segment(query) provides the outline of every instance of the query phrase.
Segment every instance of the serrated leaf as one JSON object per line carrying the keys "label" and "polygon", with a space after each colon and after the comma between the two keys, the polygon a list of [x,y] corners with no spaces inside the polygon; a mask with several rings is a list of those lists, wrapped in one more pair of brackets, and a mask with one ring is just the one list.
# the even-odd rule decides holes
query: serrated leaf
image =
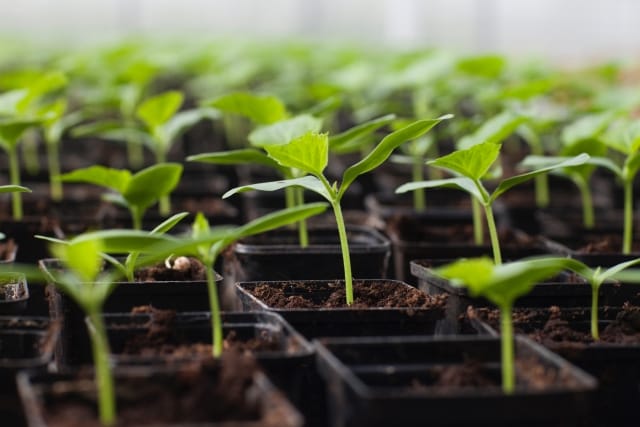
{"label": "serrated leaf", "polygon": [[285,144],[296,138],[309,132],[319,132],[322,126],[322,120],[309,115],[299,115],[287,120],[283,120],[273,124],[259,127],[249,134],[248,139],[253,146],[262,147],[273,144]]}
{"label": "serrated leaf", "polygon": [[179,182],[183,169],[182,165],[175,163],[160,163],[142,170],[132,176],[127,187],[122,194],[129,204],[139,206],[145,208],[156,202],[162,197],[170,194]]}
{"label": "serrated leaf", "polygon": [[235,194],[254,190],[261,191],[275,191],[290,187],[298,186],[307,189],[323,196],[326,200],[331,201],[332,197],[319,179],[314,176],[309,175],[304,177],[289,179],[253,184],[237,187],[226,192],[222,197],[224,199],[229,197]]}
{"label": "serrated leaf", "polygon": [[319,134],[314,132],[307,132],[301,136],[292,140],[288,143],[279,145],[271,144],[263,147],[271,157],[281,165],[288,168],[295,168],[314,175],[321,175],[328,163],[329,141],[326,133]]}
{"label": "serrated leaf", "polygon": [[455,172],[456,173],[475,180],[481,180],[487,173],[498,158],[500,153],[501,144],[488,142],[475,145],[467,149],[458,150],[437,159],[427,162],[427,164]]}
{"label": "serrated leaf", "polygon": [[355,126],[341,133],[334,135],[329,138],[329,142],[331,150],[338,148],[355,139],[368,135],[389,124],[395,120],[395,114],[390,114],[366,122]]}
{"label": "serrated leaf", "polygon": [[493,143],[497,144],[502,142],[518,128],[523,123],[527,120],[524,116],[517,115],[509,112],[504,112],[495,116],[488,120],[477,130],[473,134],[463,137],[457,144],[457,149],[467,149],[475,145],[483,143]]}
{"label": "serrated leaf", "polygon": [[255,123],[265,125],[277,122],[283,120],[287,117],[286,107],[277,97],[273,96],[257,95],[244,92],[238,92],[221,96],[214,100],[205,102],[204,104],[225,112],[241,115],[248,118]]}
{"label": "serrated leaf", "polygon": [[182,105],[185,96],[180,91],[168,91],[147,99],[140,104],[136,110],[136,116],[144,122],[149,129],[154,129],[163,125],[173,117]]}
{"label": "serrated leaf", "polygon": [[430,130],[439,123],[444,120],[450,119],[454,115],[445,115],[436,119],[420,120],[388,135],[364,158],[355,164],[351,166],[344,172],[338,195],[340,199],[354,180],[359,176],[376,168],[384,162],[392,153],[396,148],[405,142],[419,137]]}
{"label": "serrated leaf", "polygon": [[462,190],[468,193],[473,197],[483,203],[488,199],[488,195],[482,193],[480,189],[476,185],[473,180],[467,177],[456,177],[454,178],[450,178],[406,183],[402,185],[395,190],[396,193],[403,193],[420,189],[439,188],[453,188]]}
{"label": "serrated leaf", "polygon": [[590,156],[586,152],[579,155],[565,160],[558,163],[543,167],[533,171],[511,177],[500,182],[498,186],[491,195],[490,200],[493,201],[513,187],[529,180],[541,174],[550,172],[552,170],[568,168],[583,165],[589,160]]}
{"label": "serrated leaf", "polygon": [[127,170],[114,169],[98,165],[95,165],[87,168],[77,169],[68,173],[61,175],[61,180],[65,182],[88,183],[115,190],[121,194],[125,191],[131,179],[131,173]]}

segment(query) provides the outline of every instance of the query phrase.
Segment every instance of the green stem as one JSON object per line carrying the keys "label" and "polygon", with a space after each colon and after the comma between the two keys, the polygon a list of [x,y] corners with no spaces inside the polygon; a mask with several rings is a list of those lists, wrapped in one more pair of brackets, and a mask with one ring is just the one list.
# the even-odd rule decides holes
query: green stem
{"label": "green stem", "polygon": [[593,284],[592,285],[592,291],[591,324],[591,333],[594,340],[599,340],[598,319],[598,305],[599,291],[599,287]]}
{"label": "green stem", "polygon": [[474,235],[474,241],[476,245],[483,245],[483,224],[482,220],[481,207],[480,203],[475,197],[471,196],[472,206],[473,221]]}
{"label": "green stem", "polygon": [[[143,144],[134,141],[132,137],[127,137],[126,141],[127,157],[129,165],[132,170],[137,170],[143,167],[144,161],[144,149]],[[136,126],[134,119],[127,117],[125,120],[125,127],[132,128]]]}
{"label": "green stem", "polygon": [[[300,246],[304,248],[308,247],[309,241],[308,233],[306,220],[303,219],[298,222],[298,230]],[[294,188],[295,192],[296,199],[295,204],[296,206],[300,206],[304,204],[304,188]]]}
{"label": "green stem", "polygon": [[[286,187],[285,190],[285,207],[287,208],[291,208],[296,206],[296,189],[293,187]],[[292,229],[297,225],[294,224],[289,224],[288,227]]]}
{"label": "green stem", "polygon": [[581,195],[583,216],[583,226],[587,229],[593,229],[595,222],[594,210],[593,206],[591,190],[588,184],[588,182],[580,177],[581,178],[575,179],[576,185],[577,185]]}
{"label": "green stem", "polygon": [[[416,212],[423,212],[426,210],[426,206],[425,189],[418,189],[413,192],[413,196],[414,208]],[[413,163],[412,172],[412,178],[413,182],[419,182],[424,180],[423,163],[423,159],[418,157]]]}
{"label": "green stem", "polygon": [[494,217],[492,209],[491,204],[485,204],[484,206],[487,224],[491,243],[493,253],[494,261],[495,265],[500,265],[502,262],[500,244]]}
{"label": "green stem", "polygon": [[[159,200],[159,212],[161,216],[168,216],[171,212],[171,204],[170,195],[166,194],[168,195],[161,196]],[[156,164],[166,163],[166,153],[160,148],[156,150]]]}
{"label": "green stem", "polygon": [[89,313],[87,321],[87,326],[91,340],[95,370],[95,379],[98,395],[98,407],[100,420],[102,424],[107,426],[115,424],[116,420],[116,404],[114,384],[109,358],[110,354],[109,345],[104,324],[99,310],[95,310]]}
{"label": "green stem", "polygon": [[624,180],[624,219],[623,242],[623,246],[622,250],[624,255],[631,254],[633,229],[633,219],[632,215],[633,211],[633,179]]}
{"label": "green stem", "polygon": [[131,211],[133,229],[138,230],[142,230],[142,222],[143,212],[136,206],[130,206],[130,213]]}
{"label": "green stem", "polygon": [[59,158],[59,144],[56,142],[51,142],[46,145],[47,151],[47,156],[49,172],[50,188],[50,194],[52,199],[59,202],[63,197],[63,189],[62,182],[60,178],[61,172]]}
{"label": "green stem", "polygon": [[22,145],[24,157],[25,168],[29,175],[38,175],[40,168],[38,156],[38,144],[37,133],[29,129],[25,134]]}
{"label": "green stem", "polygon": [[[18,157],[18,153],[15,145],[8,150],[9,169],[10,175],[10,181],[11,185],[20,185],[20,171]],[[13,219],[17,221],[22,220],[23,216],[22,201],[22,197],[20,192],[12,192],[12,209]]]}
{"label": "green stem", "polygon": [[512,316],[512,307],[510,306],[500,307],[501,337],[501,354],[502,376],[502,386],[503,390],[506,394],[510,394],[514,391],[515,381],[514,356]]}
{"label": "green stem", "polygon": [[534,185],[536,201],[536,206],[540,208],[548,207],[550,201],[548,183],[548,178],[547,174],[542,174],[538,175],[534,178]]}
{"label": "green stem", "polygon": [[342,254],[344,269],[345,286],[346,296],[346,304],[349,306],[353,304],[354,299],[350,255],[348,242],[345,223],[339,201],[332,201],[331,203],[334,213],[338,229]]}
{"label": "green stem", "polygon": [[211,314],[212,346],[212,357],[220,357],[223,349],[223,335],[221,315],[216,282],[213,267],[215,260],[206,263],[206,273],[210,308]]}

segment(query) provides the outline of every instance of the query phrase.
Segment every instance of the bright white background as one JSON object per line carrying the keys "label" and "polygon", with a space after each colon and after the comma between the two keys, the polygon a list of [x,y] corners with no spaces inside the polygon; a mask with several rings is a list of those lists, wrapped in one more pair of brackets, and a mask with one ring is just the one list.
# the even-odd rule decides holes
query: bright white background
{"label": "bright white background", "polygon": [[0,0],[0,34],[32,37],[41,40],[62,40],[66,42],[91,41],[124,34],[200,34],[251,37],[294,37],[343,39],[408,47],[423,46],[440,46],[468,52],[481,51],[496,51],[520,56],[535,55],[571,64],[614,57],[632,59],[640,56],[640,1],[636,0],[225,0]]}

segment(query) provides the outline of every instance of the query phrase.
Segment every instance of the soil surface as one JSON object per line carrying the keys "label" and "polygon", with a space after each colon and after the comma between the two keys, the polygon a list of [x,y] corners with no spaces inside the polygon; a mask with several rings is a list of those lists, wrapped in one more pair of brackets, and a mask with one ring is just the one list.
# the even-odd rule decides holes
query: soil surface
{"label": "soil surface", "polygon": [[[296,282],[286,282],[279,286],[271,284],[260,284],[251,290],[252,294],[269,306],[279,308],[347,308],[344,285],[339,282],[306,283]],[[364,283],[360,281],[354,281],[354,302],[351,308],[400,308],[404,307],[419,308],[443,308],[446,303],[446,295],[430,296],[415,288],[396,282],[377,281]]]}
{"label": "soil surface", "polygon": [[[589,327],[590,313],[588,309],[580,310],[562,310],[558,307],[554,306],[547,309],[515,309],[513,314],[514,330],[519,333],[525,333],[533,339],[551,349],[566,348],[583,348],[588,345],[611,344],[640,344],[640,307],[625,304],[622,308],[618,310],[612,320],[606,322],[606,326],[599,331],[600,341],[594,341],[591,335]],[[488,309],[475,309],[467,311],[469,316],[476,316],[485,321],[495,329],[499,331],[499,311]],[[602,323],[602,314],[600,318]]]}
{"label": "soil surface", "polygon": [[[118,426],[132,426],[181,422],[186,423],[236,421],[240,426],[242,421],[263,419],[265,426],[285,425],[282,419],[272,419],[272,415],[262,414],[258,398],[254,392],[254,375],[257,369],[254,359],[235,351],[225,352],[220,360],[207,359],[198,364],[190,366],[174,375],[166,376],[154,380],[148,377],[134,378],[115,378],[118,398]],[[45,419],[49,427],[99,427],[91,391],[70,393],[61,384],[52,389],[46,397]]]}
{"label": "soil surface", "polygon": [[[149,321],[143,326],[147,328],[147,333],[137,335],[128,340],[119,354],[144,357],[164,357],[169,362],[173,360],[183,360],[187,358],[195,358],[211,356],[212,346],[208,343],[193,343],[175,327],[176,314],[175,310],[164,310],[156,309],[150,306],[135,307],[132,313],[147,313],[151,314]],[[235,331],[231,330],[227,334],[224,340],[224,350],[242,353],[252,354],[258,352],[269,352],[282,351],[282,344],[276,336],[270,334],[266,331],[261,331],[259,336],[246,340],[240,340]]]}
{"label": "soil surface", "polygon": [[[206,280],[206,268],[200,261],[195,258],[189,257],[179,257],[170,259],[167,263],[159,263],[153,266],[141,268],[135,274],[135,281],[142,282],[167,281],[202,281]],[[168,264],[172,267],[170,268],[165,264]]]}

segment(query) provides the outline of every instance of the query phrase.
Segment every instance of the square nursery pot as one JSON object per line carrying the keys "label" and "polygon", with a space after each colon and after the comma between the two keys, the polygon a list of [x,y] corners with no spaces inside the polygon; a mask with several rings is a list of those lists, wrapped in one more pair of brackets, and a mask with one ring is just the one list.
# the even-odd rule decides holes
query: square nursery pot
{"label": "square nursery pot", "polygon": [[[640,325],[640,308],[628,305],[624,307],[604,307],[600,309],[599,318],[600,341],[594,341],[590,334],[590,309],[550,307],[546,308],[514,309],[514,329],[519,333],[523,333],[592,375],[598,380],[598,388],[593,404],[594,419],[591,425],[601,427],[638,426],[637,406],[640,399]],[[481,321],[483,325],[478,327],[494,335],[498,335],[499,323],[497,310],[480,309],[469,312],[472,317]]]}
{"label": "square nursery pot", "polygon": [[[166,280],[127,282],[119,282],[107,299],[103,307],[103,313],[127,313],[136,307],[151,305],[156,308],[187,312],[196,311],[209,311],[208,289],[206,279],[192,280],[182,280],[175,278]],[[53,283],[48,283],[47,288],[47,294],[50,316],[55,319],[61,319],[63,326],[63,330],[56,355],[63,363],[76,363],[64,354],[71,355],[63,349],[73,346],[76,339],[84,342],[88,340],[85,322],[85,315],[82,309],[69,297],[57,289]],[[39,262],[40,268],[44,271],[46,276],[50,276],[52,271],[64,268],[58,259],[44,259]],[[220,285],[222,277],[216,274],[220,301],[225,301]]]}
{"label": "square nursery pot", "polygon": [[[553,305],[564,307],[591,307],[592,287],[581,278],[571,273],[564,272],[547,281],[536,284],[528,294],[517,299],[514,307],[548,307]],[[450,281],[436,275],[433,270],[435,266],[431,260],[413,260],[411,264],[411,270],[418,280],[418,288],[431,295],[447,295],[446,320],[453,325],[461,325],[460,316],[466,312],[468,306],[496,308],[493,304],[484,298],[470,296],[466,288],[458,287],[451,285]],[[600,303],[606,305],[620,305],[629,300],[640,300],[640,289],[637,285],[606,282],[602,284],[599,291]]]}
{"label": "square nursery pot", "polygon": [[399,337],[382,339],[366,337],[324,339],[316,342],[318,368],[327,383],[330,425],[335,427],[418,426],[465,426],[480,425],[503,426],[584,426],[590,415],[591,396],[597,382],[590,376],[539,345],[523,337],[516,337],[516,387],[513,394],[505,396],[501,387],[500,358],[500,341],[495,337],[444,337]]}
{"label": "square nursery pot", "polygon": [[25,276],[19,273],[10,273],[12,274],[0,278],[0,315],[20,314],[24,312],[27,306],[30,296],[28,284]]}
{"label": "square nursery pot", "polygon": [[[247,358],[238,354],[221,362],[213,359],[188,367],[177,369],[146,367],[118,368],[114,371],[118,416],[118,426],[192,427],[298,427],[303,425],[303,418],[291,404]],[[98,427],[95,387],[90,371],[82,373],[36,374],[26,371],[18,375],[17,381],[28,427],[52,427],[74,425],[90,427]]]}
{"label": "square nursery pot", "polygon": [[0,424],[4,426],[18,426],[23,424],[23,419],[16,387],[15,378],[16,373],[25,369],[45,371],[53,359],[54,350],[61,326],[56,322],[51,322],[48,318],[23,316],[19,317],[0,316]]}
{"label": "square nursery pot", "polygon": [[[118,366],[160,366],[183,365],[211,357],[211,312],[176,312],[172,310],[159,310],[151,308],[145,312],[104,314],[105,322],[113,362]],[[315,363],[314,347],[278,315],[270,312],[222,312],[223,330],[225,338],[225,349],[231,348],[252,354],[273,383],[279,388],[297,405],[305,403],[303,397],[307,391],[310,375]],[[76,365],[88,365],[92,363],[91,345],[85,334],[85,341],[76,340],[67,348],[62,360],[71,360]]]}
{"label": "square nursery pot", "polygon": [[[344,277],[342,255],[337,228],[333,227],[313,227],[309,229],[309,246],[303,249],[299,245],[297,230],[291,229],[274,230],[241,240],[225,253],[224,263],[225,267],[224,273],[226,283],[232,283],[250,281],[337,279]],[[360,278],[373,278],[386,277],[387,267],[390,254],[390,244],[388,239],[372,228],[359,226],[347,226],[347,232],[351,257],[353,276]]]}
{"label": "square nursery pot", "polygon": [[369,279],[367,280],[354,280],[354,305],[350,307],[346,306],[344,298],[344,281],[316,280],[303,281],[259,282],[243,282],[236,284],[237,296],[242,309],[246,311],[257,310],[268,310],[280,314],[298,331],[308,339],[327,336],[402,335],[447,333],[441,329],[441,321],[444,315],[444,299],[440,297],[431,297],[403,282],[383,279]]}

